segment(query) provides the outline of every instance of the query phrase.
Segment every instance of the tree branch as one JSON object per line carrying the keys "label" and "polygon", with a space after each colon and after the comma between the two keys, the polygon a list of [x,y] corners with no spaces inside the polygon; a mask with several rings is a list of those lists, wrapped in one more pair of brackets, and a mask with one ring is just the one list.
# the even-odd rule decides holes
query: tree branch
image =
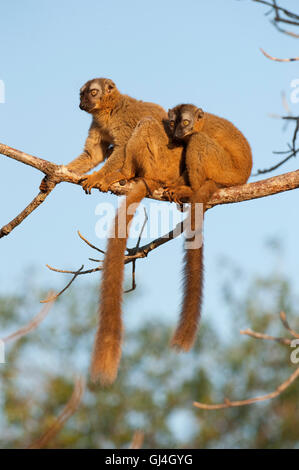
{"label": "tree branch", "polygon": [[[231,401],[227,398],[225,398],[224,403],[216,404],[209,404],[198,402],[193,402],[193,405],[198,408],[208,410],[217,410],[226,408],[243,406],[266,400],[275,398],[287,389],[299,376],[299,367],[289,376],[290,377],[277,387],[276,390],[268,394],[262,396],[244,400],[235,401]],[[270,340],[278,342],[282,344],[291,345],[291,340],[287,338],[275,337],[265,334],[257,332],[252,331],[250,328],[246,330],[241,330],[239,334],[250,336],[257,339],[261,339]],[[299,334],[294,330],[290,326],[287,320],[285,312],[281,311],[280,314],[280,318],[283,325],[286,330],[295,338],[299,338]]]}
{"label": "tree branch", "polygon": [[38,326],[44,319],[48,314],[53,304],[53,300],[51,300],[52,294],[51,290],[48,294],[47,298],[47,302],[48,302],[36,316],[28,323],[27,324],[16,331],[5,337],[1,338],[0,339],[5,343],[7,343],[13,340],[17,340],[26,335],[30,332],[36,329]]}
{"label": "tree branch", "polygon": [[260,181],[239,186],[235,186],[225,189],[221,189],[215,193],[210,201],[208,202],[207,207],[210,208],[218,205],[241,202],[264,197],[295,189],[299,187],[299,170],[291,172],[269,178]]}
{"label": "tree branch", "polygon": [[[276,0],[272,0],[272,3],[267,2],[269,1],[263,0],[251,0],[254,2],[262,4],[271,7],[275,15],[273,20],[271,21],[277,22],[281,22],[295,26],[299,26],[299,15],[284,8],[277,5]],[[287,17],[288,18],[282,17],[280,16],[280,12],[281,13]]]}
{"label": "tree branch", "polygon": [[63,427],[66,422],[75,412],[78,408],[82,399],[84,392],[85,382],[82,376],[80,376],[76,379],[72,395],[60,414],[55,420],[51,427],[39,438],[29,445],[27,449],[40,449],[45,447],[53,437],[55,437],[58,433]]}
{"label": "tree branch", "polygon": [[[174,229],[163,236],[159,237],[147,244],[140,247],[141,233],[135,248],[127,248],[127,253],[125,256],[124,264],[133,263],[133,271],[132,275],[133,279],[132,283],[134,288],[124,293],[127,293],[135,289],[136,285],[135,280],[135,265],[137,259],[146,258],[149,253],[160,246],[177,237],[183,233],[184,227],[183,222],[179,222]],[[41,301],[41,303],[47,303],[55,300],[65,292],[71,285],[79,275],[84,275],[93,273],[103,270],[101,265],[95,268],[84,270],[84,264],[76,271],[57,269],[47,264],[46,266],[52,271],[65,274],[72,274],[73,276],[64,288],[56,294],[54,294],[46,299]],[[78,231],[79,237],[88,245],[92,248],[104,254],[105,252],[92,244]],[[100,263],[100,260],[92,260]],[[143,224],[141,231],[144,227]]]}
{"label": "tree branch", "polygon": [[211,410],[215,410],[233,407],[237,407],[252,404],[257,402],[275,398],[288,388],[299,376],[299,366],[289,377],[289,378],[277,387],[276,390],[268,394],[250,399],[238,401],[230,401],[229,399],[225,399],[225,403],[217,404],[212,405],[198,402],[193,402],[194,406],[201,409]]}
{"label": "tree branch", "polygon": [[137,430],[134,434],[129,448],[132,449],[141,449],[143,444],[144,438],[144,432],[141,430]]}
{"label": "tree branch", "polygon": [[[213,195],[212,199],[207,203],[207,208],[211,208],[217,205],[240,202],[263,197],[294,189],[299,187],[299,170],[298,170],[257,182],[221,189]],[[64,182],[80,185],[80,181],[83,176],[74,173],[70,171],[64,166],[55,164],[12,148],[0,143],[0,153],[23,163],[31,166],[41,171],[48,176],[54,187],[57,184]],[[8,234],[18,225],[34,210],[43,202],[49,193],[39,193],[33,201],[12,221],[0,229],[0,238]],[[130,181],[123,185],[116,183],[111,186],[110,191],[116,195],[126,195],[132,188],[135,181]],[[147,197],[156,200],[167,201],[168,199],[162,187]]]}
{"label": "tree branch", "polygon": [[288,62],[299,61],[299,57],[289,58],[277,58],[268,54],[268,53],[261,48],[260,47],[261,52],[268,58],[271,60],[279,62]]}
{"label": "tree branch", "polygon": [[12,230],[22,223],[24,219],[28,217],[31,213],[41,205],[54,188],[54,187],[43,193],[41,191],[25,209],[12,220],[7,224],[3,226],[0,230],[0,238],[9,235]]}

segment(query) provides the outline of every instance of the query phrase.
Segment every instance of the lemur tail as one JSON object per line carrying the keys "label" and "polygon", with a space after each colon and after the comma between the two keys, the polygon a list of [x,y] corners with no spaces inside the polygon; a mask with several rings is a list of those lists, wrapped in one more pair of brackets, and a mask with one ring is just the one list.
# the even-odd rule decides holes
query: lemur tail
{"label": "lemur tail", "polygon": [[[108,239],[108,244],[103,267],[103,274],[100,292],[101,293],[99,307],[99,322],[95,340],[94,348],[91,367],[91,378],[94,382],[99,379],[102,385],[107,385],[112,384],[116,378],[121,355],[122,331],[123,327],[122,322],[122,305],[125,252],[130,224],[133,218],[139,203],[147,195],[147,189],[144,182],[141,179],[130,192],[117,213],[111,234]],[[134,207],[130,207],[133,203]],[[121,229],[123,233],[119,233]]]}
{"label": "lemur tail", "polygon": [[[183,283],[183,290],[184,294],[183,299],[179,323],[173,336],[171,342],[171,346],[177,349],[185,351],[189,351],[195,341],[197,329],[200,318],[203,293],[203,274],[204,269],[203,262],[203,250],[201,230],[202,220],[198,221],[196,215],[195,204],[191,203],[191,229],[196,233],[193,237],[187,241],[191,246],[185,247],[184,260]],[[192,247],[193,242],[194,246]]]}

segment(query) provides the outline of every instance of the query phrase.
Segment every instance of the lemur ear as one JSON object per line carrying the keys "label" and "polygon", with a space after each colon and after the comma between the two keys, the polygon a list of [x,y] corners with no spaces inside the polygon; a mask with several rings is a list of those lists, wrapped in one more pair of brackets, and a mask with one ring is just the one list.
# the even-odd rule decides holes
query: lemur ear
{"label": "lemur ear", "polygon": [[197,111],[197,118],[198,120],[204,117],[204,111],[200,108],[198,108]]}
{"label": "lemur ear", "polygon": [[107,93],[111,93],[116,87],[115,83],[110,79],[106,79],[104,84],[105,86],[105,92]]}

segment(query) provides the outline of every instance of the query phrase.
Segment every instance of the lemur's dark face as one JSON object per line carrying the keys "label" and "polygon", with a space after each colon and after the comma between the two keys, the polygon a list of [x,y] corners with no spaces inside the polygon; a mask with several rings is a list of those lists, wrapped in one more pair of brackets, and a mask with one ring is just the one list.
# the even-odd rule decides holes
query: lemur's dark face
{"label": "lemur's dark face", "polygon": [[203,110],[192,105],[181,105],[168,110],[168,123],[171,135],[173,139],[178,140],[184,140],[194,132],[194,127],[197,121],[203,118],[204,114]]}
{"label": "lemur's dark face", "polygon": [[101,78],[97,78],[89,81],[80,89],[80,103],[79,108],[89,113],[93,113],[94,112],[101,107],[101,103],[105,95],[110,94],[116,89],[116,87],[113,81],[109,79]]}

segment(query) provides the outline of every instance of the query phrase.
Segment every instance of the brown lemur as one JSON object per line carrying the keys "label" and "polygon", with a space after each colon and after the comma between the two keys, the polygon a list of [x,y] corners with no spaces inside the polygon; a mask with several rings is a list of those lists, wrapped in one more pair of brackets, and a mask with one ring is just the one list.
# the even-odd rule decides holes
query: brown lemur
{"label": "brown lemur", "polygon": [[[83,154],[73,161],[68,168],[79,173],[87,172],[105,158],[105,154],[110,144],[114,144],[114,150],[102,169],[87,177],[82,184],[86,192],[90,192],[92,187],[97,187],[105,192],[113,182],[136,177],[141,178],[130,192],[125,203],[121,207],[116,217],[114,227],[118,228],[119,221],[125,220],[126,230],[125,236],[112,233],[108,240],[108,246],[103,268],[99,322],[94,349],[91,371],[94,381],[99,377],[102,383],[112,383],[115,379],[121,354],[122,330],[121,305],[123,293],[122,289],[124,270],[124,256],[129,226],[138,204],[148,193],[161,186],[168,187],[172,198],[178,200],[192,194],[191,188],[187,186],[184,158],[183,141],[177,146],[169,146],[169,136],[165,131],[163,124],[165,113],[158,105],[140,102],[119,93],[112,81],[105,79],[98,79],[87,83],[81,90],[81,107],[93,115],[93,121]],[[195,325],[190,316],[185,318],[190,325],[183,325],[181,320],[179,328],[183,332],[180,343],[174,335],[173,345],[188,350],[194,341],[199,314],[197,314]],[[199,305],[197,300],[199,289],[198,283],[194,281],[192,273],[194,269],[191,264],[189,274],[185,277],[187,297],[195,298],[195,304]],[[126,208],[135,203],[135,207],[129,213]],[[179,191],[178,197],[174,197],[176,187]],[[142,119],[147,116],[153,116],[157,118]],[[187,285],[192,281],[192,288]],[[97,90],[93,91],[95,85]]]}
{"label": "brown lemur", "polygon": [[[165,110],[157,104],[138,100],[126,95],[120,93],[112,79],[102,78],[91,79],[80,88],[80,109],[84,110],[92,115],[92,121],[85,144],[83,152],[76,158],[67,165],[68,169],[79,174],[85,174],[107,158],[106,164],[100,169],[87,177],[83,184],[84,189],[89,193],[91,187],[95,187],[97,182],[102,181],[102,191],[107,190],[104,186],[105,179],[105,175],[122,167],[125,156],[125,146],[131,136],[133,131],[139,120],[144,117],[151,116],[159,120],[167,117]],[[45,177],[42,182],[40,188],[43,192],[47,190],[48,177]],[[112,144],[113,150],[110,149]]]}
{"label": "brown lemur", "polygon": [[[191,104],[182,104],[168,110],[168,123],[173,141],[186,144],[186,168],[191,188],[195,192],[200,189],[200,195],[206,194],[207,189],[215,190],[219,187],[226,187],[245,183],[249,178],[252,167],[252,156],[249,144],[244,136],[230,121],[215,115],[207,113]],[[174,192],[175,198],[180,199],[179,189],[176,185]],[[182,188],[182,196],[184,196],[184,188]]]}
{"label": "brown lemur", "polygon": [[[190,104],[182,104],[168,111],[168,122],[172,138],[174,142],[184,143],[186,147],[185,163],[190,186],[193,192],[190,199],[191,205],[191,230],[196,231],[195,216],[195,203],[202,203],[204,214],[205,205],[215,191],[219,188],[242,184],[246,183],[250,175],[252,167],[252,156],[250,146],[243,134],[230,121],[208,113],[204,113],[202,109]],[[203,244],[198,248],[185,250],[184,263],[184,282],[185,286],[179,325],[172,340],[173,345],[187,351],[193,344],[201,310],[203,283]],[[186,193],[185,187],[179,187],[176,183],[173,188],[168,188],[170,194],[177,203],[184,197],[189,195],[189,188]]]}

